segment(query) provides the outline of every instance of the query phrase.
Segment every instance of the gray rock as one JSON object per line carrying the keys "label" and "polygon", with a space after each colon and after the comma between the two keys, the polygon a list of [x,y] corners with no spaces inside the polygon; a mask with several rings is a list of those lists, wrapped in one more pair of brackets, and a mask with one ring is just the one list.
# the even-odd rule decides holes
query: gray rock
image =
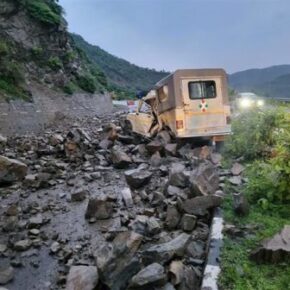
{"label": "gray rock", "polygon": [[171,144],[166,144],[165,147],[165,151],[166,155],[171,156],[176,156],[177,154],[177,144],[173,143]]}
{"label": "gray rock", "polygon": [[237,186],[242,184],[242,180],[241,176],[233,176],[228,179],[231,184],[236,185],[237,185]]}
{"label": "gray rock", "polygon": [[141,265],[136,255],[139,248],[143,239],[142,235],[132,232],[127,231],[118,234],[111,244],[105,243],[97,248],[97,249],[94,253],[94,255],[99,272],[102,283],[106,285],[112,290],[116,290],[125,289],[130,279],[141,269]]}
{"label": "gray rock", "polygon": [[231,171],[232,174],[236,176],[241,174],[244,171],[245,167],[239,163],[235,162],[232,166]]}
{"label": "gray rock", "polygon": [[160,131],[157,135],[157,139],[163,144],[167,144],[171,142],[171,137],[168,131],[167,130],[164,130]]}
{"label": "gray rock", "polygon": [[199,278],[196,273],[193,267],[191,266],[185,266],[184,269],[183,275],[183,279],[178,288],[178,290],[186,290],[199,289],[199,285],[200,283]]}
{"label": "gray rock", "polygon": [[59,243],[55,241],[56,242],[53,242],[50,248],[51,253],[55,254],[56,253],[59,251],[60,251],[61,247],[60,243]]}
{"label": "gray rock", "polygon": [[88,219],[92,218],[101,219],[108,219],[112,217],[113,213],[113,203],[107,200],[105,196],[101,196],[99,197],[93,197],[89,199],[88,205],[86,210],[85,217]]}
{"label": "gray rock", "polygon": [[121,192],[122,197],[125,204],[127,208],[132,208],[134,204],[132,197],[132,194],[130,188],[124,188]]}
{"label": "gray rock", "polygon": [[8,267],[0,267],[0,285],[4,285],[11,281],[13,279],[14,275],[14,269],[10,266],[6,266]]}
{"label": "gray rock", "polygon": [[182,207],[183,209],[186,213],[201,216],[206,214],[207,210],[220,206],[222,202],[222,198],[218,196],[213,195],[210,195],[206,196],[201,196],[190,199],[187,200],[182,203]]}
{"label": "gray rock", "polygon": [[155,288],[155,290],[176,290],[176,288],[170,283],[166,283],[165,285],[161,287]]}
{"label": "gray rock", "polygon": [[163,266],[157,263],[154,263],[149,265],[136,274],[132,279],[129,285],[129,288],[137,288],[147,286],[153,287],[157,285],[161,285],[165,283],[166,279],[165,271]]}
{"label": "gray rock", "polygon": [[160,152],[164,149],[163,145],[160,141],[156,140],[154,140],[152,141],[146,145],[146,148],[149,153],[154,154],[156,152]]}
{"label": "gray rock", "polygon": [[168,262],[174,257],[183,257],[185,249],[187,245],[190,240],[190,235],[183,233],[178,236],[170,241],[166,243],[155,245],[143,251],[142,256],[145,263],[151,263],[155,261],[157,261],[161,264],[167,263]]}
{"label": "gray rock", "polygon": [[169,185],[171,185],[183,188],[187,187],[189,180],[188,176],[185,172],[185,166],[182,164],[178,163],[174,163],[173,165],[172,163],[172,167],[170,171],[169,178]]}
{"label": "gray rock", "polygon": [[14,249],[17,251],[24,251],[28,250],[31,246],[32,244],[30,240],[26,239],[25,240],[21,240],[15,243],[14,245]]}
{"label": "gray rock", "polygon": [[151,166],[155,167],[159,167],[161,165],[162,161],[162,160],[161,156],[159,152],[156,152],[151,156],[150,161]]}
{"label": "gray rock", "polygon": [[70,269],[67,279],[66,288],[64,289],[69,290],[93,290],[97,286],[99,278],[97,268],[93,266],[72,266]]}
{"label": "gray rock", "polygon": [[78,188],[80,189],[78,189],[71,193],[71,200],[74,202],[82,201],[86,199],[87,196],[89,196],[89,191],[86,189]]}
{"label": "gray rock", "polygon": [[37,214],[37,215],[30,218],[28,222],[28,227],[31,228],[37,228],[43,225],[44,221],[42,216],[41,214]]}
{"label": "gray rock", "polygon": [[265,240],[260,243],[262,244],[249,255],[251,259],[258,263],[270,263],[274,264],[284,262],[289,262],[290,258],[290,225],[285,225],[283,229],[278,233],[271,238]]}
{"label": "gray rock", "polygon": [[185,252],[188,257],[196,259],[203,259],[206,255],[205,250],[205,246],[206,246],[204,242],[200,240],[195,240],[197,241],[192,241],[188,244]]}
{"label": "gray rock", "polygon": [[125,177],[128,184],[131,188],[137,189],[148,183],[152,176],[152,173],[149,171],[144,170],[140,169],[132,169],[134,170],[129,170],[125,172]]}
{"label": "gray rock", "polygon": [[178,225],[181,217],[180,214],[177,209],[176,206],[172,205],[168,205],[166,216],[166,222],[165,220],[166,227],[170,230],[171,230],[175,229]]}
{"label": "gray rock", "polygon": [[147,231],[149,235],[154,235],[160,233],[162,229],[159,221],[154,217],[150,217],[147,221]]}
{"label": "gray rock", "polygon": [[0,184],[7,184],[22,180],[24,179],[27,173],[28,168],[27,165],[17,160],[8,158],[3,156],[0,156]]}
{"label": "gray rock", "polygon": [[192,231],[195,227],[196,226],[197,218],[196,216],[188,214],[184,214],[181,221],[181,226],[184,231],[188,232]]}
{"label": "gray rock", "polygon": [[114,149],[113,149],[111,153],[111,158],[115,168],[119,168],[119,169],[128,167],[132,162],[132,159],[124,152],[120,150]]}
{"label": "gray rock", "polygon": [[214,194],[217,189],[218,189],[219,185],[219,177],[218,173],[216,169],[211,163],[207,162],[208,163],[201,163],[196,170],[193,171],[190,176],[190,189],[193,197],[196,196]]}

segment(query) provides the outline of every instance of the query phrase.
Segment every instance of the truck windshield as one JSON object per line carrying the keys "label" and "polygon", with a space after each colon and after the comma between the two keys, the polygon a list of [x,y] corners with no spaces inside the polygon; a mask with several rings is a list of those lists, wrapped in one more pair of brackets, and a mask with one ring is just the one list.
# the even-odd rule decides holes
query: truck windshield
{"label": "truck windshield", "polygon": [[189,82],[188,86],[189,88],[189,98],[192,99],[204,99],[215,98],[216,96],[216,85],[214,81],[197,81],[195,82]]}

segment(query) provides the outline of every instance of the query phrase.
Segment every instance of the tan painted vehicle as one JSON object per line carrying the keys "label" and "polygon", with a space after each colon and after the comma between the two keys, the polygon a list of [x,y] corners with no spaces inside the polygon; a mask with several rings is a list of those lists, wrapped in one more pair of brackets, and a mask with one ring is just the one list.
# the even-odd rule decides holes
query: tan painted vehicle
{"label": "tan painted vehicle", "polygon": [[140,100],[138,108],[136,112],[127,115],[127,121],[129,121],[133,131],[142,135],[149,137],[153,136],[159,131],[165,128],[169,129],[177,138],[200,137],[214,141],[223,141],[225,136],[231,133],[230,118],[230,107],[228,97],[227,75],[223,69],[186,69],[176,71],[160,81],[154,87],[145,97]]}

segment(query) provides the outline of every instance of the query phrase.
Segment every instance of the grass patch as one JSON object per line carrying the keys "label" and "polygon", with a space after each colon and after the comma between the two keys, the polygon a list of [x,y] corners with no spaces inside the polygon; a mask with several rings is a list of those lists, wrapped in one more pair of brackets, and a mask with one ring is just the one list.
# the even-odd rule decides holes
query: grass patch
{"label": "grass patch", "polygon": [[[264,265],[259,265],[249,260],[249,252],[257,246],[261,240],[272,236],[280,230],[285,224],[289,224],[289,207],[281,205],[274,206],[271,210],[264,211],[256,205],[252,206],[250,213],[247,217],[238,217],[233,214],[231,197],[227,197],[223,206],[226,222],[241,227],[247,225],[254,225],[258,227],[253,233],[245,238],[235,239],[225,236],[221,259],[222,272],[219,283],[222,290],[285,290],[290,289],[290,265],[281,264],[275,265],[268,264]],[[285,213],[288,212],[288,218]]]}

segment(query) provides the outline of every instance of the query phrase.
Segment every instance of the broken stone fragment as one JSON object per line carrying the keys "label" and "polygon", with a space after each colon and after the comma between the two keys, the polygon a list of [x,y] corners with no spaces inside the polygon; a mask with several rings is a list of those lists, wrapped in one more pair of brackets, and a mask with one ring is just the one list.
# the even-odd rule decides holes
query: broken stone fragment
{"label": "broken stone fragment", "polygon": [[14,182],[19,181],[24,179],[27,173],[28,168],[27,165],[17,160],[8,158],[3,156],[0,156],[0,185],[3,184],[9,184]]}
{"label": "broken stone fragment", "polygon": [[133,202],[132,195],[130,188],[126,187],[128,188],[124,188],[121,192],[122,197],[125,204],[127,208],[132,208],[134,204]]}
{"label": "broken stone fragment", "polygon": [[132,169],[134,170],[129,170],[125,172],[125,177],[128,184],[131,188],[137,189],[148,183],[152,176],[152,172],[146,170],[138,169]]}
{"label": "broken stone fragment", "polygon": [[239,175],[244,171],[245,167],[239,163],[235,162],[232,167],[231,169],[231,173],[235,176]]}
{"label": "broken stone fragment", "polygon": [[173,163],[169,175],[169,185],[171,185],[183,188],[187,187],[189,179],[188,177],[189,177],[185,172],[185,167],[183,164],[179,163]]}
{"label": "broken stone fragment", "polygon": [[114,149],[113,149],[111,153],[111,158],[115,168],[119,168],[120,169],[125,168],[132,163],[132,159],[124,152],[120,150]]}
{"label": "broken stone fragment", "polygon": [[[4,285],[11,281],[13,279],[14,275],[14,269],[10,266],[2,266],[4,267],[0,267],[0,285]],[[1,286],[0,288],[1,290]]]}
{"label": "broken stone fragment", "polygon": [[15,243],[14,245],[14,249],[17,251],[24,251],[28,250],[31,246],[32,245],[30,240],[26,239],[25,240],[21,240]]}
{"label": "broken stone fragment", "polygon": [[258,263],[275,263],[273,264],[284,262],[290,262],[290,225],[285,225],[283,229],[278,233],[271,238],[265,240],[261,242],[261,246],[259,247],[250,254],[251,259]]}
{"label": "broken stone fragment", "polygon": [[66,288],[64,289],[69,290],[93,290],[97,286],[99,278],[97,268],[93,266],[72,266],[70,269],[67,279]]}
{"label": "broken stone fragment", "polygon": [[160,131],[157,135],[157,139],[160,140],[161,143],[163,144],[167,144],[171,142],[171,137],[168,131],[169,130],[164,130]]}
{"label": "broken stone fragment", "polygon": [[137,252],[141,244],[143,238],[142,235],[132,232],[126,231],[118,234],[113,241],[112,244],[106,243],[98,247],[94,254],[99,272],[101,282],[106,285],[113,290],[125,289],[129,281],[141,268],[141,264],[136,256],[136,252]]}
{"label": "broken stone fragment", "polygon": [[107,139],[103,139],[99,144],[99,147],[105,150],[106,150],[112,147],[113,146],[113,142],[112,141]]}
{"label": "broken stone fragment", "polygon": [[166,280],[166,278],[165,271],[163,266],[157,263],[154,263],[149,265],[136,274],[132,279],[129,285],[129,289],[139,288],[145,286],[150,287],[148,286],[152,287],[165,284]]}
{"label": "broken stone fragment", "polygon": [[185,278],[183,277],[184,273],[184,267],[182,261],[172,261],[169,267],[169,273],[170,281],[171,281],[173,285],[177,285],[181,283],[181,281]]}
{"label": "broken stone fragment", "polygon": [[197,215],[202,216],[206,214],[207,210],[220,206],[222,202],[222,198],[218,196],[213,195],[210,195],[206,196],[201,196],[186,200],[182,203],[182,207],[185,212],[189,214]]}
{"label": "broken stone fragment", "polygon": [[190,235],[183,233],[178,236],[170,241],[166,243],[160,244],[155,245],[143,251],[142,256],[143,260],[146,264],[151,263],[155,261],[157,261],[162,264],[169,262],[174,257],[183,257],[185,249],[187,245],[190,240]]}
{"label": "broken stone fragment", "polygon": [[43,218],[41,214],[37,214],[37,215],[30,218],[28,222],[28,227],[31,228],[37,228],[44,224]]}
{"label": "broken stone fragment", "polygon": [[78,188],[80,189],[77,189],[73,192],[71,194],[71,200],[75,202],[80,201],[81,201],[85,200],[88,195],[89,197],[89,191],[86,189]]}
{"label": "broken stone fragment", "polygon": [[166,144],[165,147],[165,151],[166,155],[171,156],[176,156],[177,154],[177,144],[173,143],[171,144]]}
{"label": "broken stone fragment", "polygon": [[220,164],[222,160],[222,155],[219,153],[211,153],[210,158],[214,165],[215,164]]}
{"label": "broken stone fragment", "polygon": [[162,143],[158,140],[154,140],[152,141],[146,145],[146,148],[149,153],[153,154],[157,152],[161,152],[164,148]]}
{"label": "broken stone fragment", "polygon": [[191,173],[190,178],[190,189],[193,196],[205,195],[214,194],[217,189],[218,189],[219,185],[219,176],[216,169],[211,163],[207,162],[208,163],[203,163],[198,166],[198,168]]}
{"label": "broken stone fragment", "polygon": [[61,248],[60,243],[59,243],[55,241],[56,242],[53,242],[50,248],[51,253],[55,254],[56,253],[59,251],[60,251]]}
{"label": "broken stone fragment", "polygon": [[196,216],[188,214],[184,214],[181,221],[181,226],[184,231],[189,232],[193,230],[195,228],[197,219]]}
{"label": "broken stone fragment", "polygon": [[151,156],[150,161],[151,166],[155,167],[159,167],[161,165],[162,159],[159,152],[156,152]]}
{"label": "broken stone fragment", "polygon": [[174,229],[178,226],[180,219],[180,214],[177,209],[175,205],[168,205],[166,216],[166,220],[165,222],[166,226],[169,230],[173,230]]}
{"label": "broken stone fragment", "polygon": [[237,185],[237,186],[242,184],[242,177],[240,176],[233,176],[228,179],[231,184],[233,185]]}
{"label": "broken stone fragment", "polygon": [[184,266],[183,278],[178,288],[178,290],[186,290],[199,289],[199,285],[200,283],[198,275],[197,276],[196,272],[192,266]]}
{"label": "broken stone fragment", "polygon": [[154,235],[160,233],[162,229],[159,221],[154,217],[150,217],[147,221],[147,231],[149,235]]}
{"label": "broken stone fragment", "polygon": [[88,219],[92,218],[101,219],[108,219],[112,217],[113,213],[113,203],[107,200],[107,198],[103,196],[100,196],[96,197],[91,197],[89,200],[85,216]]}

